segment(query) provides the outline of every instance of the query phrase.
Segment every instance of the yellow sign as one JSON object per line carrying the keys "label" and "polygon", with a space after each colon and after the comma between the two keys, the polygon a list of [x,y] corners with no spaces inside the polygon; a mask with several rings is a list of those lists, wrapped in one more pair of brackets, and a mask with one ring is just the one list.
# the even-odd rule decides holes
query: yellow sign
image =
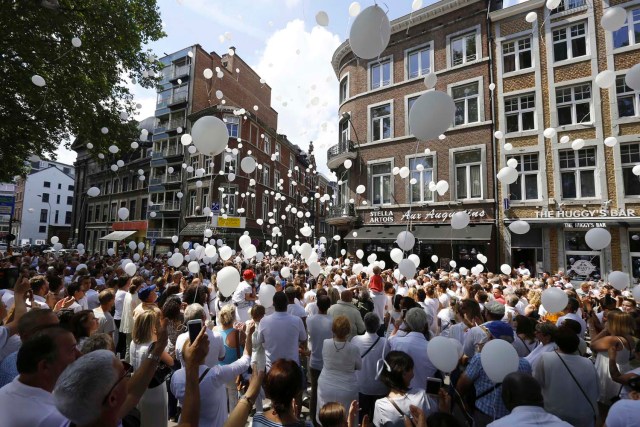
{"label": "yellow sign", "polygon": [[236,228],[245,228],[245,217],[227,217],[226,219],[221,216],[217,216],[217,227]]}

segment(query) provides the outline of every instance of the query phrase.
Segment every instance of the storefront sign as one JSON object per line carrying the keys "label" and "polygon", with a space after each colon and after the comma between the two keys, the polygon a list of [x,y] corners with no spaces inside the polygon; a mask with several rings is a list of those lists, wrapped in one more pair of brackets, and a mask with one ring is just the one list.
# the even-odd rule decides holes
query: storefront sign
{"label": "storefront sign", "polygon": [[245,228],[245,224],[246,218],[244,217],[227,217],[226,219],[221,216],[214,216],[213,224],[215,227],[236,228]]}
{"label": "storefront sign", "polygon": [[[413,221],[432,220],[434,219],[443,222],[450,220],[456,211],[437,211],[433,208],[431,211],[425,212],[417,212],[407,211],[402,217],[402,221]],[[475,219],[481,219],[487,217],[486,213],[483,209],[475,210],[466,210],[472,220]]]}
{"label": "storefront sign", "polygon": [[607,224],[608,223],[600,222],[578,222],[574,223],[564,223],[564,227],[567,228],[606,228]]}
{"label": "storefront sign", "polygon": [[613,218],[632,217],[636,217],[636,211],[633,209],[612,209],[608,210],[602,209],[585,209],[581,210],[570,210],[562,211],[544,210],[536,213],[536,218],[586,218],[609,217]]}
{"label": "storefront sign", "polygon": [[571,270],[572,270],[577,274],[581,276],[587,276],[593,272],[596,268],[592,263],[586,260],[578,260],[571,266]]}
{"label": "storefront sign", "polygon": [[372,211],[370,214],[369,222],[372,223],[390,223],[394,221],[394,216],[392,211]]}

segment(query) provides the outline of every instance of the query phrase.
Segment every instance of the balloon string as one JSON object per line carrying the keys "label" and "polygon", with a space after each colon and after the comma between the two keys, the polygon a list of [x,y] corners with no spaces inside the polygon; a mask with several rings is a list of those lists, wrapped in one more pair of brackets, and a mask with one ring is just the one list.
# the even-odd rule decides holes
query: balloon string
{"label": "balloon string", "polygon": [[43,96],[43,100],[41,104],[38,108],[33,114],[35,115],[36,114],[42,109],[46,102],[48,92],[49,88],[47,87],[46,86],[45,92]]}

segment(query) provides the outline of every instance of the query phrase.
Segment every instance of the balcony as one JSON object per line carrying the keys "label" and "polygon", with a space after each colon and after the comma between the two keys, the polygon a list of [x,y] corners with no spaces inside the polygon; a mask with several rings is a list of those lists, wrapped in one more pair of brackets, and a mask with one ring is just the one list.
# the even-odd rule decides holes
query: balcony
{"label": "balcony", "polygon": [[167,101],[166,105],[171,107],[176,106],[180,104],[182,104],[186,102],[188,97],[188,93],[184,92],[180,93],[176,93]]}
{"label": "balcony", "polygon": [[178,229],[173,229],[166,228],[162,229],[151,229],[147,230],[147,232],[146,236],[148,239],[157,238],[169,238],[173,236],[178,234]]}
{"label": "balcony", "polygon": [[354,144],[351,140],[345,140],[331,147],[327,151],[327,166],[331,169],[337,169],[345,160],[350,159],[355,159],[357,155]]}
{"label": "balcony", "polygon": [[179,127],[184,127],[185,125],[185,120],[184,116],[179,118],[172,118],[169,122],[168,126],[168,130],[173,130],[178,128]]}
{"label": "balcony", "polygon": [[174,66],[173,74],[172,78],[175,79],[189,75],[190,69],[190,64],[185,64],[187,65],[178,66]]}
{"label": "balcony", "polygon": [[357,219],[357,215],[354,204],[350,203],[339,205],[330,207],[326,217],[326,223],[333,226],[348,225],[354,223]]}
{"label": "balcony", "polygon": [[157,212],[160,211],[179,211],[180,209],[180,203],[176,201],[172,202],[156,203],[149,205],[148,210]]}

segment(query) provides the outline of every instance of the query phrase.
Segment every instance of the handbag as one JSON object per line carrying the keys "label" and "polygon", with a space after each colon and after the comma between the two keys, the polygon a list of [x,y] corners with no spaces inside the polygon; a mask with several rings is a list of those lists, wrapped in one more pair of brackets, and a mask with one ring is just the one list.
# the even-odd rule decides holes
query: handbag
{"label": "handbag", "polygon": [[[236,387],[238,392],[242,394],[246,393],[249,386],[249,380],[244,378],[243,374],[241,374],[236,377],[235,383],[236,381]],[[241,355],[240,346],[240,335],[238,330],[236,328],[236,351],[237,359],[240,359]]]}
{"label": "handbag", "polygon": [[160,362],[155,372],[153,377],[150,382],[148,388],[155,388],[164,383],[168,380],[170,381],[171,376],[173,372],[172,368],[162,362]]}

